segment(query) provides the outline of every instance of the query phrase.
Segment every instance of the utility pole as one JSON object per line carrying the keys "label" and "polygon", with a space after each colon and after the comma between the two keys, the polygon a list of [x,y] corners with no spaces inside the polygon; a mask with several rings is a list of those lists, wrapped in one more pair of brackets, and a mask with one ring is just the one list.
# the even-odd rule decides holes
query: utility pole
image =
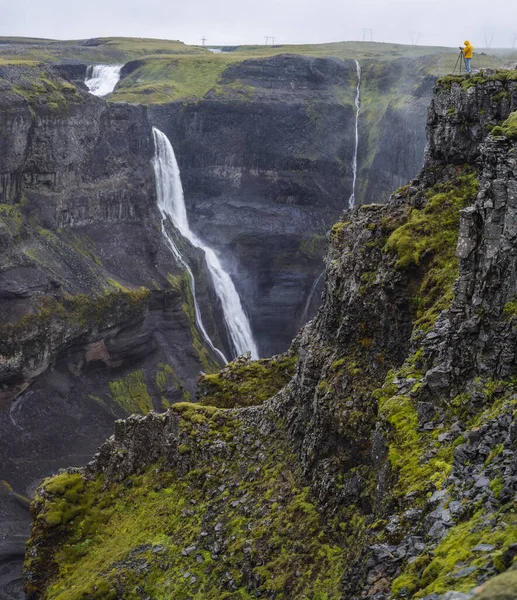
{"label": "utility pole", "polygon": [[[362,29],[363,35],[363,42],[368,41],[370,41],[370,43],[373,39],[373,29],[364,28]],[[369,40],[367,40],[367,37],[369,37]]]}
{"label": "utility pole", "polygon": [[201,38],[202,42],[202,46],[205,46],[205,41],[206,43],[207,39],[206,37],[203,37]]}
{"label": "utility pole", "polygon": [[272,46],[273,44],[274,46],[276,37],[272,36],[264,36],[265,38],[265,43],[267,46],[270,40],[271,40]]}
{"label": "utility pole", "polygon": [[494,35],[493,32],[490,36],[490,37],[486,34],[484,35],[485,43],[485,47],[489,49],[490,49],[493,42]]}
{"label": "utility pole", "polygon": [[419,40],[422,34],[421,32],[411,32],[411,37],[412,45],[414,46],[418,45]]}
{"label": "utility pole", "polygon": [[517,41],[517,34],[513,34],[512,43],[512,49],[516,49],[515,48]]}

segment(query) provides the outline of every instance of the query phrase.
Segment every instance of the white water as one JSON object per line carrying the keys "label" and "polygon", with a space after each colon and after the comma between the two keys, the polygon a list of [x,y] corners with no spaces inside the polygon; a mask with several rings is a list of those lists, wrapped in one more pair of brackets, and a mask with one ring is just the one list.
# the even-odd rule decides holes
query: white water
{"label": "white water", "polygon": [[358,162],[357,162],[359,138],[358,124],[361,105],[360,104],[361,67],[359,63],[356,59],[357,85],[355,101],[356,110],[355,131],[355,148],[352,166],[353,172],[353,184],[352,193],[349,199],[349,209],[355,206],[355,194],[357,178],[357,172]]}
{"label": "white water", "polygon": [[[258,351],[251,330],[249,321],[244,311],[237,291],[229,275],[223,268],[214,251],[200,240],[191,230],[188,221],[179,169],[173,149],[166,135],[154,127],[153,134],[155,146],[155,155],[153,159],[153,166],[156,172],[158,204],[163,217],[162,228],[173,253],[188,270],[193,288],[193,295],[195,300],[194,281],[192,273],[173,242],[167,234],[164,225],[165,219],[169,217],[182,236],[189,240],[192,245],[202,250],[205,254],[207,265],[213,281],[215,290],[221,302],[226,326],[236,355],[237,356],[249,351],[253,358],[258,358]],[[199,328],[205,339],[214,350],[223,358],[222,353],[215,348],[202,324],[200,313],[195,299],[196,319]]]}
{"label": "white water", "polygon": [[85,83],[92,94],[101,97],[112,93],[120,79],[120,72],[123,65],[96,65],[87,67]]}
{"label": "white water", "polygon": [[322,271],[318,277],[317,277],[313,283],[306,302],[304,310],[302,314],[301,322],[302,326],[307,321],[307,317],[308,313],[313,297],[317,290],[320,282],[322,278],[325,274],[325,271]]}

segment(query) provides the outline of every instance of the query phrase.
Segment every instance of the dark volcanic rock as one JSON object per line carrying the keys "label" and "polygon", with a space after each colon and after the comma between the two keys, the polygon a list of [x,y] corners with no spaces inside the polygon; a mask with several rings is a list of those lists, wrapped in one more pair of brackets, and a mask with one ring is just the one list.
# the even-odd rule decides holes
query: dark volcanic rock
{"label": "dark volcanic rock", "polygon": [[[202,101],[150,106],[150,120],[168,135],[175,149],[182,174],[190,220],[198,234],[220,252],[222,262],[231,274],[249,312],[253,329],[262,355],[272,355],[285,350],[308,315],[305,310],[314,283],[321,272],[325,233],[348,205],[353,180],[352,163],[355,146],[355,97],[357,78],[355,62],[296,55],[278,55],[270,58],[247,60],[229,67],[223,72],[217,89],[208,93]],[[359,178],[357,188],[358,202],[385,202],[392,190],[417,174],[423,163],[425,140],[425,116],[434,78],[422,80],[415,73],[419,66],[416,61],[399,60],[381,68],[374,62],[363,65],[362,93],[366,104],[359,121]],[[369,106],[370,100],[377,107],[374,111]]]}
{"label": "dark volcanic rock", "polygon": [[[48,68],[1,68],[0,75],[0,385],[0,480],[6,480],[17,493],[30,497],[38,481],[63,466],[82,465],[111,431],[115,419],[139,410],[165,409],[169,403],[191,397],[199,371],[216,364],[199,339],[185,306],[192,305],[182,273],[162,238],[156,201],[154,175],[150,162],[154,149],[146,107],[123,104],[112,105],[82,92]],[[19,507],[12,493],[0,501],[0,586],[0,595],[8,593],[11,568],[21,558],[20,542],[28,533],[28,511]],[[222,320],[199,255],[193,252],[201,308],[214,338]],[[117,401],[119,389],[129,393],[134,400],[125,405]],[[212,321],[212,303],[216,314]]]}

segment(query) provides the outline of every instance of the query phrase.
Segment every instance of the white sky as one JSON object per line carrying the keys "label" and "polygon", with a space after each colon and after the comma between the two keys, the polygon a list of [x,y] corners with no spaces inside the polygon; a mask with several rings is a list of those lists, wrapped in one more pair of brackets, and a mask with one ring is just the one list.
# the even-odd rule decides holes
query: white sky
{"label": "white sky", "polygon": [[314,43],[347,40],[362,40],[364,28],[373,29],[373,41],[411,43],[419,31],[419,44],[457,46],[467,38],[478,48],[486,46],[486,39],[495,47],[517,47],[517,0],[248,0],[81,0],[0,0],[0,35],[13,35],[71,39],[118,35],[176,39],[199,45],[201,36],[206,36],[209,44],[263,44],[265,35],[276,36],[276,43]]}

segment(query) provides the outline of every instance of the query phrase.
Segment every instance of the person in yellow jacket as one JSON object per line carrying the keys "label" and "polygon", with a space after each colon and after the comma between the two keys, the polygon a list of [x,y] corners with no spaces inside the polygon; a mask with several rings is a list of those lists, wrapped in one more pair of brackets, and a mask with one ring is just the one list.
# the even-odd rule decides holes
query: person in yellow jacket
{"label": "person in yellow jacket", "polygon": [[472,45],[467,39],[464,43],[464,47],[462,48],[461,49],[463,53],[465,59],[465,63],[466,73],[470,74],[471,70],[471,61],[473,54],[474,47]]}

